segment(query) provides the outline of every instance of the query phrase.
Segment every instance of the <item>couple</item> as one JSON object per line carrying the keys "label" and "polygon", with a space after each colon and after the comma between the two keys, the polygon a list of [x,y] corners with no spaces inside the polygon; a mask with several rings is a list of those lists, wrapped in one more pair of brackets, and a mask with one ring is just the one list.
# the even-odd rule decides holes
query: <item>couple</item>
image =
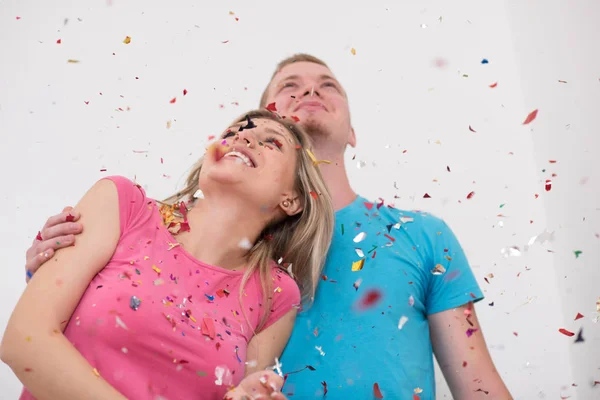
{"label": "couple", "polygon": [[[33,276],[10,321],[2,343],[2,356],[27,388],[22,398],[137,398],[160,399],[193,398],[282,398],[280,370],[285,371],[285,394],[293,398],[359,398],[435,399],[433,351],[455,399],[511,399],[490,357],[472,304],[483,297],[456,237],[443,221],[425,213],[403,211],[359,197],[350,188],[343,161],[345,147],[356,144],[346,93],[323,61],[303,53],[281,61],[261,99],[261,108],[273,104],[283,119],[265,110],[246,114],[230,127],[207,152],[188,179],[186,189],[167,200],[168,206],[147,198],[141,189],[122,177],[103,178],[84,197],[77,207],[49,219],[28,254],[27,275]],[[193,196],[200,187],[204,196]]]}

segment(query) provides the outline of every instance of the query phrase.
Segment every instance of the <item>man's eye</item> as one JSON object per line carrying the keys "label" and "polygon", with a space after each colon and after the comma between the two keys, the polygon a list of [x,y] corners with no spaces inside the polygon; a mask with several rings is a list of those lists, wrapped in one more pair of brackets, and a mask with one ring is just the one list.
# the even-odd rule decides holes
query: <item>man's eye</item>
{"label": "man's eye", "polygon": [[287,82],[282,85],[283,88],[294,87],[296,86],[295,83],[291,82]]}

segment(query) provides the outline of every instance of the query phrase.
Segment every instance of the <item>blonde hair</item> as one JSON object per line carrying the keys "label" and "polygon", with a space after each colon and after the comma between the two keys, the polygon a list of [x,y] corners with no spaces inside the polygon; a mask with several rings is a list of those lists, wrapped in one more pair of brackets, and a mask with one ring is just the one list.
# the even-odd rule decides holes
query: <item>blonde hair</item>
{"label": "blonde hair", "polygon": [[266,106],[270,85],[273,79],[282,69],[288,65],[298,62],[309,62],[321,65],[329,68],[325,62],[318,58],[308,54],[304,53],[298,53],[279,62],[270,80],[261,97],[259,107],[262,108]]}
{"label": "blonde hair", "polygon": [[[291,265],[291,270],[300,287],[303,302],[312,303],[331,240],[334,226],[334,210],[331,198],[320,172],[307,152],[310,145],[310,139],[302,128],[290,119],[285,119],[267,110],[253,110],[237,118],[232,125],[243,122],[249,117],[253,119],[265,119],[277,122],[292,134],[298,144],[295,180],[295,189],[303,208],[302,212],[271,224],[264,229],[260,237],[248,252],[248,266],[243,277],[239,298],[241,303],[245,285],[255,272],[259,272],[263,295],[263,315],[255,331],[259,331],[268,319],[272,303],[272,280],[271,269],[274,261],[283,258],[282,266]],[[175,204],[181,201],[190,201],[198,188],[199,177],[203,162],[203,156],[194,166],[187,179],[184,189],[164,200],[167,204]]]}

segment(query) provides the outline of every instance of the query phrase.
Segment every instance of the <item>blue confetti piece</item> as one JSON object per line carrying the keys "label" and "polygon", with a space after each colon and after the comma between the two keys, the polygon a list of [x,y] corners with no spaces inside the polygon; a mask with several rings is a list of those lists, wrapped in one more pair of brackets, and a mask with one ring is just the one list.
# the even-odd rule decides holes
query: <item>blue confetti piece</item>
{"label": "blue confetti piece", "polygon": [[26,274],[29,279],[31,279],[33,275],[31,271],[29,269],[28,271],[27,269]]}
{"label": "blue confetti piece", "polygon": [[481,64],[487,64],[490,62],[488,60],[484,58],[481,62]]}
{"label": "blue confetti piece", "polygon": [[238,362],[241,363],[242,361],[239,356],[238,353],[239,347],[237,346],[235,346],[235,352]]}
{"label": "blue confetti piece", "polygon": [[212,301],[210,302],[214,301],[214,296],[212,296],[205,294],[205,295],[209,301]]}
{"label": "blue confetti piece", "polygon": [[141,304],[141,300],[135,296],[131,296],[130,303],[130,307],[135,311],[137,311],[139,308]]}

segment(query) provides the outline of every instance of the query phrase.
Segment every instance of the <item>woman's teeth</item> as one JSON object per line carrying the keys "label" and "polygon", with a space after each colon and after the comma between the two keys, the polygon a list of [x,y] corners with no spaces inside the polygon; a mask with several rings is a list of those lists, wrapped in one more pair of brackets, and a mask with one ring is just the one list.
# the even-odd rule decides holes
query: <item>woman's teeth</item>
{"label": "woman's teeth", "polygon": [[254,167],[251,161],[248,157],[241,153],[236,151],[231,151],[225,155],[225,157],[229,156],[232,157],[236,157],[244,163],[249,167],[252,168]]}

